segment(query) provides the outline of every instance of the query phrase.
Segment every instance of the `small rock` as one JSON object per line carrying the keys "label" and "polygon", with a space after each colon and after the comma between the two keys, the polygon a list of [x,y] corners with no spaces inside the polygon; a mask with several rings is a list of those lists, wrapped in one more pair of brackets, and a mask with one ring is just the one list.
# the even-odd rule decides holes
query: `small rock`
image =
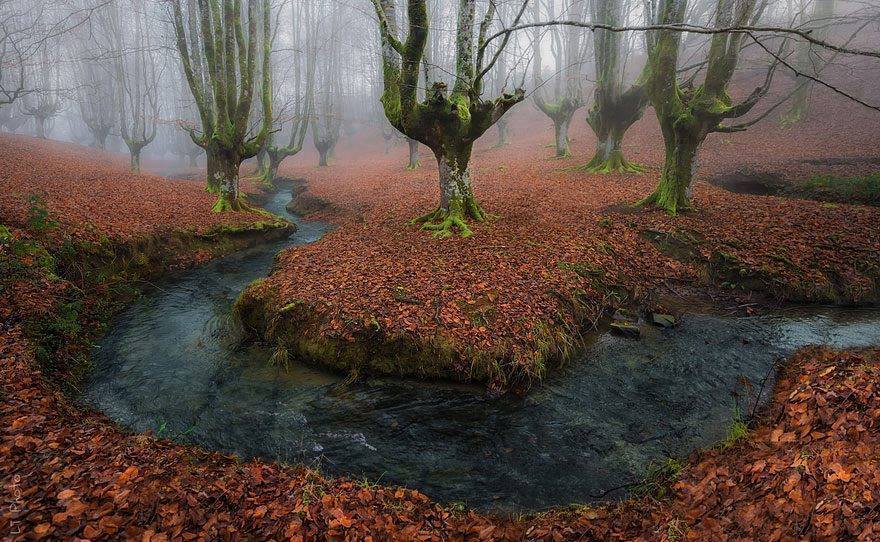
{"label": "small rock", "polygon": [[616,310],[612,317],[615,322],[638,322],[638,316],[630,311],[621,308]]}
{"label": "small rock", "polygon": [[672,327],[676,325],[676,320],[673,316],[668,314],[664,314],[654,313],[652,316],[652,323],[657,326],[665,328]]}
{"label": "small rock", "polygon": [[639,338],[641,333],[640,328],[637,326],[627,322],[612,322],[610,326],[612,332],[624,336],[634,338]]}

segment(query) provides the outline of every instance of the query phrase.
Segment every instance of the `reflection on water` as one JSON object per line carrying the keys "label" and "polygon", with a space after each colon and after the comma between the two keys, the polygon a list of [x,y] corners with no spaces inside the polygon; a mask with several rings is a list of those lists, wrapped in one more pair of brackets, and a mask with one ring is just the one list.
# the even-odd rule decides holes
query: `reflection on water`
{"label": "reflection on water", "polygon": [[[525,397],[488,398],[476,387],[374,378],[343,386],[338,377],[294,364],[288,372],[267,365],[268,353],[256,347],[230,349],[221,341],[232,301],[247,283],[266,274],[275,253],[286,245],[316,241],[326,229],[325,224],[298,222],[299,229],[290,239],[241,252],[169,280],[119,316],[94,354],[96,368],[84,396],[88,402],[138,432],[164,425],[168,433],[201,445],[250,457],[319,463],[324,470],[414,487],[441,501],[459,501],[486,509],[511,510],[589,501],[639,478],[650,461],[712,444],[723,437],[737,406],[747,410],[776,361],[802,345],[860,346],[880,343],[880,310],[802,309],[763,317],[739,318],[698,315],[687,317],[673,330],[648,329],[639,342],[603,333],[551,380]],[[266,207],[281,215],[289,194],[279,193]],[[764,397],[773,383],[763,386]]]}

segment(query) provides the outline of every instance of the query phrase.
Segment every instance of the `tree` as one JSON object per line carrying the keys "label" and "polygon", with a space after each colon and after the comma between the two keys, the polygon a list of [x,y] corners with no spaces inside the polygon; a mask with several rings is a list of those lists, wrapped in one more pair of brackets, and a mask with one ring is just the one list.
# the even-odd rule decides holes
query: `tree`
{"label": "tree", "polygon": [[[737,66],[744,33],[719,32],[711,35],[703,83],[697,86],[681,85],[678,80],[681,32],[673,29],[657,30],[656,41],[649,53],[650,74],[647,83],[648,94],[660,124],[665,146],[665,159],[656,191],[639,203],[658,206],[671,214],[690,208],[691,188],[699,148],[709,133],[737,130],[737,127],[725,127],[722,121],[740,117],[748,113],[768,91],[777,63],[773,63],[762,86],[758,87],[743,102],[733,103],[727,89]],[[762,12],[767,0],[759,8],[756,0],[717,0],[715,12],[715,28],[754,25]],[[688,2],[684,0],[662,1],[659,12],[659,24],[670,26],[683,24]]]}
{"label": "tree", "polygon": [[134,5],[125,12],[132,17],[127,17],[125,22],[120,20],[118,3],[110,7],[109,19],[110,33],[112,38],[120,132],[123,140],[130,151],[130,170],[135,173],[140,173],[140,159],[142,150],[153,141],[156,135],[159,112],[158,83],[160,75],[156,67],[157,63],[152,54],[152,43],[150,27],[143,12],[144,5]]}
{"label": "tree", "polygon": [[315,101],[311,124],[313,142],[319,154],[319,167],[327,166],[334,152],[341,133],[342,117],[342,103],[340,90],[342,79],[342,62],[338,37],[340,29],[339,20],[339,6],[335,3],[331,3],[329,16],[330,22],[329,35],[332,39],[327,41],[321,52],[322,61],[318,67],[316,87],[321,90],[315,92]]}
{"label": "tree", "polygon": [[[788,110],[782,116],[780,120],[783,125],[791,125],[799,122],[807,115],[809,108],[809,98],[814,86],[814,80],[807,78],[800,78],[796,85]],[[828,59],[822,57],[823,49],[803,40],[799,45],[795,65],[799,72],[815,77],[819,75],[827,63]],[[814,0],[812,14],[806,27],[811,31],[816,38],[823,40],[827,37],[828,26],[834,15],[835,7],[835,0]]]}
{"label": "tree", "polygon": [[[633,85],[624,90],[625,71],[623,67],[626,52],[624,46],[624,34],[597,28],[594,32],[594,51],[596,78],[593,103],[587,115],[587,122],[596,136],[596,150],[592,159],[583,167],[585,171],[597,173],[637,173],[645,169],[627,161],[622,152],[622,140],[628,128],[642,117],[649,101],[646,86],[648,71],[646,67]],[[616,27],[622,23],[625,2],[621,0],[592,0],[591,9],[593,21]],[[652,33],[646,33],[646,45],[650,50]]]}
{"label": "tree", "polygon": [[[272,186],[280,165],[285,158],[301,152],[312,112],[314,92],[315,69],[317,52],[315,42],[317,29],[310,3],[300,3],[291,3],[291,16],[293,36],[304,34],[307,38],[296,48],[300,53],[293,58],[294,100],[289,139],[286,146],[273,145],[273,135],[269,134],[265,148],[265,161],[259,175],[263,185]],[[301,33],[303,27],[307,30]]]}
{"label": "tree", "polygon": [[43,43],[39,51],[39,59],[37,65],[33,68],[34,72],[32,78],[36,85],[32,90],[22,95],[22,110],[25,115],[30,116],[34,120],[36,137],[46,139],[53,126],[54,118],[63,110],[63,103],[60,88],[60,48],[54,39],[52,43]]}
{"label": "tree", "polygon": [[[550,29],[553,47],[555,75],[550,86],[546,85],[542,75],[542,28],[535,27],[533,42],[533,80],[535,88],[533,95],[534,101],[539,110],[552,120],[554,127],[555,153],[557,157],[571,156],[568,132],[573,114],[584,105],[582,86],[581,68],[583,57],[583,45],[581,41],[582,30],[572,26],[566,26],[560,32],[556,26]],[[578,18],[583,17],[583,9],[586,4],[579,0],[562,0],[562,11]],[[535,2],[535,19],[540,21],[540,2]],[[546,95],[548,86],[552,91],[552,96],[548,99]],[[556,15],[552,10],[553,2],[551,5],[550,19]]]}
{"label": "tree", "polygon": [[[429,34],[428,14],[425,0],[407,0],[408,27],[405,41],[398,40],[394,0],[374,0],[382,41],[382,61],[384,90],[381,100],[386,116],[392,125],[408,137],[426,145],[434,152],[439,169],[440,201],[437,209],[413,221],[434,232],[436,237],[449,237],[456,229],[462,237],[472,235],[467,220],[484,221],[487,217],[475,198],[468,167],[474,141],[498,121],[505,112],[525,97],[522,89],[487,101],[482,96],[482,79],[492,67],[508,39],[502,40],[494,56],[485,64],[484,49],[477,55],[474,41],[476,0],[459,0],[455,41],[455,83],[450,93],[446,84],[438,81],[432,85],[423,101],[418,100],[418,83],[420,68]],[[480,25],[476,46],[481,46],[495,14],[495,5],[492,1]],[[525,8],[525,4],[517,16],[517,22]]]}
{"label": "tree", "polygon": [[[272,111],[271,102],[270,58],[271,54],[270,9],[269,0],[245,0],[246,7],[242,8],[242,0],[171,0],[177,47],[187,82],[199,112],[201,133],[193,129],[190,134],[195,143],[207,151],[207,190],[218,193],[218,199],[213,208],[215,212],[244,209],[239,191],[239,169],[243,160],[255,156],[265,142],[271,128]],[[255,134],[251,134],[249,121],[254,97],[256,63],[261,54],[258,44],[262,45],[262,78],[260,92],[262,106],[260,127]],[[183,13],[181,2],[187,2],[187,14]],[[261,17],[262,32],[258,31],[258,21]]]}

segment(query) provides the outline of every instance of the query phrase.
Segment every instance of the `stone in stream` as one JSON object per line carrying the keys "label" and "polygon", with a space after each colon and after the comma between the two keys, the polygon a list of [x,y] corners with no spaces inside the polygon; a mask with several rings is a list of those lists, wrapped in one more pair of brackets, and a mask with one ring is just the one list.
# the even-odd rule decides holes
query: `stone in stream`
{"label": "stone in stream", "polygon": [[612,319],[616,322],[626,322],[633,323],[638,322],[638,315],[626,309],[620,308],[613,313]]}
{"label": "stone in stream", "polygon": [[675,318],[671,315],[667,314],[653,313],[651,319],[652,323],[657,326],[665,328],[672,327],[676,324]]}
{"label": "stone in stream", "polygon": [[610,327],[612,332],[626,337],[635,338],[639,338],[641,334],[641,330],[638,326],[628,322],[611,322]]}

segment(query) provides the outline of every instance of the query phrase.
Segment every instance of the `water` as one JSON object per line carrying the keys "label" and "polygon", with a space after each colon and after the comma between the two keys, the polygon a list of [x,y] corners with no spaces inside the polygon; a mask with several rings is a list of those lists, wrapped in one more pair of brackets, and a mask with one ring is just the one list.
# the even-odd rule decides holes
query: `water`
{"label": "water", "polygon": [[[296,365],[286,372],[266,364],[269,353],[256,347],[234,349],[223,345],[229,308],[243,286],[267,273],[276,252],[285,246],[316,241],[328,226],[295,220],[300,228],[289,239],[247,250],[170,279],[118,317],[94,354],[95,368],[84,395],[89,403],[135,431],[162,428],[164,435],[243,456],[318,464],[324,471],[417,488],[435,499],[500,511],[534,509],[624,495],[622,487],[639,479],[651,461],[684,454],[722,439],[737,410],[749,411],[759,391],[770,392],[773,363],[803,345],[861,346],[880,343],[880,311],[812,308],[748,318],[695,315],[684,318],[679,327],[666,330],[650,328],[639,342],[603,333],[545,384],[524,397],[489,398],[477,387],[375,378],[344,385],[338,376]],[[289,193],[278,193],[266,208],[284,216]]]}

